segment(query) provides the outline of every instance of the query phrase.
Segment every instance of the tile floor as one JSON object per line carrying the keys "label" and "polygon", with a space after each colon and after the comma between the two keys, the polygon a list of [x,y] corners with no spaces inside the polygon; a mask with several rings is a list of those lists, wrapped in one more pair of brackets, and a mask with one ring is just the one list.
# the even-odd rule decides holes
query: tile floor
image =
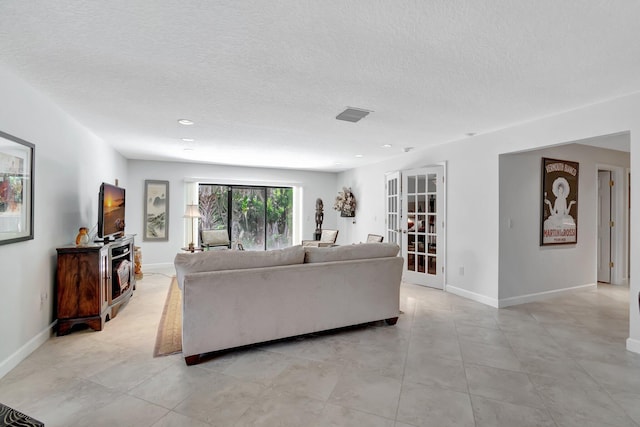
{"label": "tile floor", "polygon": [[229,354],[188,368],[180,355],[152,358],[157,326],[173,271],[167,270],[146,273],[129,305],[100,332],[78,331],[63,337],[53,337],[0,381],[0,401],[45,422],[47,427],[68,426],[365,426],[370,427],[445,426],[548,426],[567,427],[640,426],[640,355],[625,351],[628,328],[628,288],[600,285],[597,291],[585,291],[549,300],[498,310],[447,293],[411,285],[402,285],[401,316],[397,326],[373,326],[272,344]]}

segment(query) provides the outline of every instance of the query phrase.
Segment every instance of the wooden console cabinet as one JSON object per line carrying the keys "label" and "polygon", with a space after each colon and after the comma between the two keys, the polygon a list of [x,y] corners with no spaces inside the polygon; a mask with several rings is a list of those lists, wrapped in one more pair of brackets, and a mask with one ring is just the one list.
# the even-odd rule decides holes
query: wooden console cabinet
{"label": "wooden console cabinet", "polygon": [[105,322],[115,317],[120,309],[131,297],[135,288],[134,247],[134,236],[126,236],[115,241],[85,246],[68,246],[57,248],[57,272],[56,276],[57,312],[57,335],[66,335],[74,325],[85,324],[97,331],[102,330]]}

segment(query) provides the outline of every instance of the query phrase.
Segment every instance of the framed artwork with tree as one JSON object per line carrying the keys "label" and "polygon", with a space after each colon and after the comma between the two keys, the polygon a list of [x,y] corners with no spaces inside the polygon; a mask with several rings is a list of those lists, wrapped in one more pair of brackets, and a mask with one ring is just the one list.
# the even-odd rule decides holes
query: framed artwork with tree
{"label": "framed artwork with tree", "polygon": [[169,181],[145,180],[144,228],[143,241],[168,241],[169,211]]}

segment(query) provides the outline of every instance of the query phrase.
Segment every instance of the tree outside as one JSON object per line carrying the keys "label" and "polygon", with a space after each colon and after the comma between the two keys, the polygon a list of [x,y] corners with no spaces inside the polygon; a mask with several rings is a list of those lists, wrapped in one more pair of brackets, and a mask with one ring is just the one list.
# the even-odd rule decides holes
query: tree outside
{"label": "tree outside", "polygon": [[293,216],[292,212],[293,204],[293,188],[268,188],[267,191],[267,249],[272,249],[292,246],[292,226]]}
{"label": "tree outside", "polygon": [[199,223],[200,230],[218,229],[227,229],[228,219],[228,201],[227,194],[230,187],[226,186],[205,184],[199,185],[199,209],[201,216]]}

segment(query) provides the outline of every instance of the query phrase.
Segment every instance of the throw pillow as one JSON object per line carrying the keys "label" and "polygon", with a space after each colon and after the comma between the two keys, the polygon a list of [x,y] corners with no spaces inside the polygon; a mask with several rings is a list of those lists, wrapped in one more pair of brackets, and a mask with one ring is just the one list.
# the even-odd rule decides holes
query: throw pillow
{"label": "throw pillow", "polygon": [[363,243],[358,244],[325,248],[313,247],[304,247],[305,255],[304,263],[313,263],[352,260],[374,258],[393,257],[397,256],[400,248],[396,243]]}
{"label": "throw pillow", "polygon": [[174,262],[177,277],[180,288],[182,289],[184,274],[212,271],[245,269],[300,264],[304,263],[305,252],[301,245],[291,247],[282,249],[263,251],[233,251],[229,250],[215,251],[209,251],[194,253],[180,253],[176,255]]}

